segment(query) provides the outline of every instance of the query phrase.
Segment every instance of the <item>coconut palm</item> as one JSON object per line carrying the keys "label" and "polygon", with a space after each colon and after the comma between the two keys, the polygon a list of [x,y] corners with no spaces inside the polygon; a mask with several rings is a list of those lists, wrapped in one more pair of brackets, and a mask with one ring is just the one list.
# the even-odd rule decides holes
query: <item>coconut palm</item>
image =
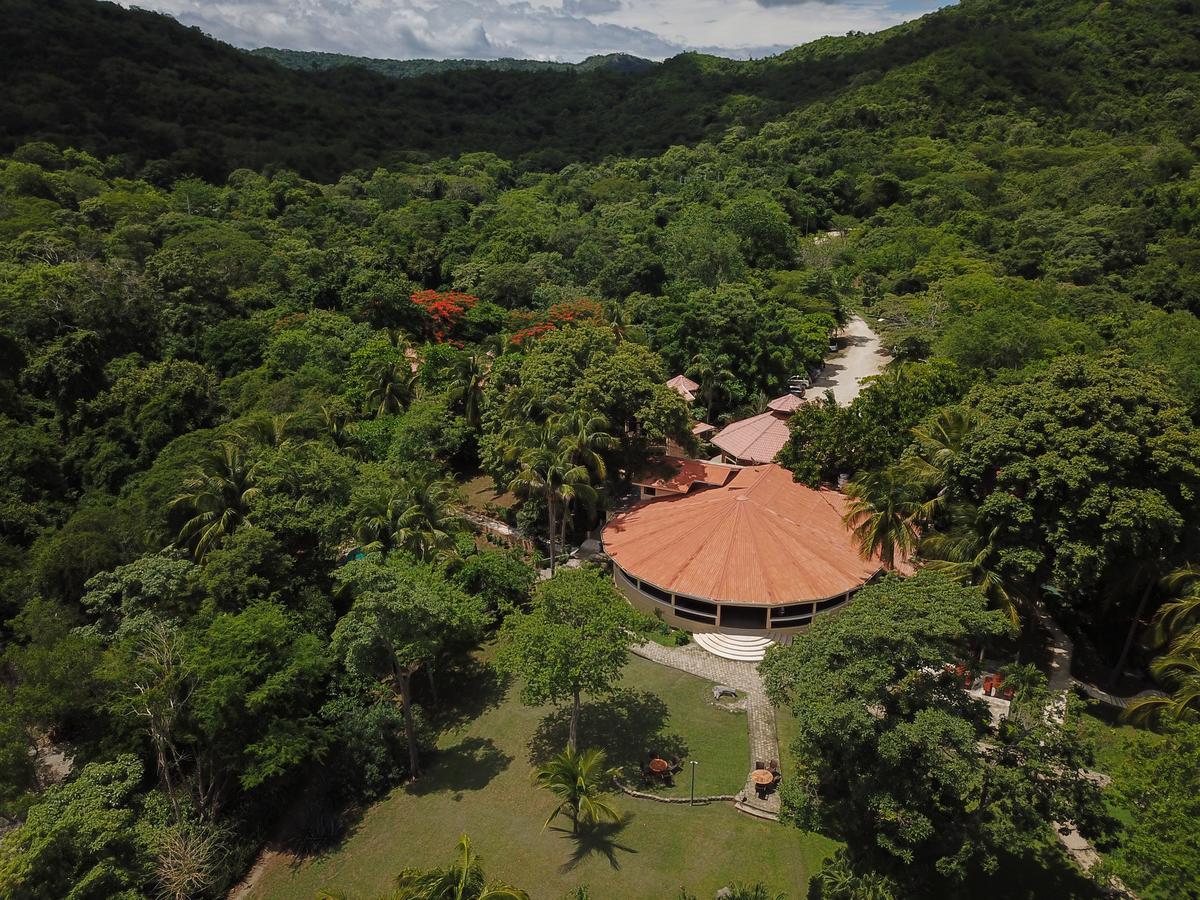
{"label": "coconut palm", "polygon": [[401,480],[387,489],[369,496],[360,506],[356,515],[355,535],[366,550],[386,553],[395,549],[403,549],[425,562],[452,547],[457,523],[453,512],[454,490],[450,482],[417,475]]}
{"label": "coconut palm", "polygon": [[484,874],[481,859],[475,852],[468,836],[464,834],[459,839],[454,860],[450,865],[425,871],[413,868],[405,868],[397,878],[397,889],[389,896],[389,900],[530,900],[526,892],[498,881],[488,881]]}
{"label": "coconut palm", "polygon": [[[608,421],[604,416],[580,410],[576,410],[552,418],[552,429],[558,434],[558,447],[567,460],[585,468],[588,472],[593,486],[603,481],[607,474],[607,466],[602,452],[619,447],[619,441],[607,431]],[[559,540],[560,546],[565,544],[567,527],[570,521],[572,501],[579,492],[573,489],[570,498],[565,500],[561,518]],[[583,493],[583,499],[590,504],[595,497],[595,490]]]}
{"label": "coconut palm", "polygon": [[940,410],[934,418],[912,429],[913,442],[902,461],[902,466],[911,477],[934,496],[926,504],[926,516],[930,517],[945,504],[951,470],[961,451],[966,439],[978,422],[978,414],[968,407],[955,406]]}
{"label": "coconut palm", "polygon": [[1162,644],[1192,628],[1200,627],[1200,565],[1188,564],[1172,571],[1162,579],[1162,584],[1171,594],[1171,599],[1164,602],[1155,615],[1153,636],[1157,644]]}
{"label": "coconut palm", "polygon": [[616,770],[606,767],[604,753],[598,749],[579,751],[567,748],[534,771],[534,780],[537,785],[545,788],[559,798],[559,804],[546,821],[544,828],[561,814],[569,815],[572,822],[572,834],[577,834],[579,824],[598,824],[601,820],[620,821],[620,815],[614,807],[603,799],[604,787],[616,774]]}
{"label": "coconut palm", "polygon": [[185,478],[182,492],[171,501],[172,508],[185,508],[194,513],[180,530],[177,542],[180,546],[191,546],[195,559],[202,560],[217,541],[233,533],[242,524],[248,522],[251,508],[261,492],[257,484],[260,473],[259,465],[251,461],[240,443],[222,440],[213,447],[206,461]]}
{"label": "coconut palm", "polygon": [[997,609],[1001,609],[1014,625],[1020,626],[1018,603],[996,566],[998,553],[995,541],[999,528],[993,528],[981,535],[978,508],[972,504],[958,503],[948,509],[945,529],[926,533],[919,543],[920,555],[925,559],[927,568],[945,573],[957,581],[979,587]]}
{"label": "coconut palm", "polygon": [[401,412],[415,396],[418,376],[412,371],[409,362],[391,362],[382,365],[377,371],[367,396],[368,402],[375,407],[375,417]]}
{"label": "coconut palm", "polygon": [[550,423],[526,429],[515,447],[519,468],[509,485],[509,490],[521,497],[536,496],[542,498],[547,510],[547,536],[549,547],[551,573],[556,567],[558,526],[560,511],[577,499],[592,503],[598,494],[591,484],[591,473],[586,466],[574,462],[569,451],[562,447],[560,434]]}
{"label": "coconut palm", "polygon": [[284,450],[292,448],[296,443],[300,432],[305,424],[304,418],[297,412],[268,416],[262,416],[251,419],[238,427],[235,433],[239,442],[244,446],[256,445]]}
{"label": "coconut palm", "polygon": [[459,406],[468,424],[473,428],[478,428],[481,420],[485,381],[492,362],[486,354],[477,353],[464,355],[457,360],[451,374],[449,389],[449,397],[451,402]]}
{"label": "coconut palm", "polygon": [[890,467],[880,472],[863,474],[848,484],[845,491],[848,501],[843,519],[858,544],[860,553],[865,560],[878,556],[887,568],[894,568],[898,559],[907,559],[918,547],[923,508],[916,485],[897,467]]}
{"label": "coconut palm", "polygon": [[730,361],[728,357],[721,355],[715,356],[702,352],[694,355],[685,375],[698,381],[700,394],[704,401],[706,413],[706,421],[712,421],[714,400],[718,393],[728,394],[728,385],[737,379],[729,367]]}
{"label": "coconut palm", "polygon": [[1156,658],[1150,665],[1150,672],[1170,693],[1139,696],[1124,711],[1123,716],[1132,721],[1146,723],[1162,717],[1184,722],[1200,721],[1200,627],[1182,635],[1173,642],[1167,653]]}

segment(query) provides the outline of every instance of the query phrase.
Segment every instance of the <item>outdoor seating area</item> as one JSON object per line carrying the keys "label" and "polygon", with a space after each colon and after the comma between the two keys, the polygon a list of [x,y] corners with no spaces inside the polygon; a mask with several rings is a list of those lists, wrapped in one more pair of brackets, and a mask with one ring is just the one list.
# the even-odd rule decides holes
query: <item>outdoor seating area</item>
{"label": "outdoor seating area", "polygon": [[663,785],[670,787],[674,786],[674,776],[682,770],[683,760],[676,755],[662,756],[652,750],[648,755],[647,763],[641,768],[641,773],[644,783],[650,786]]}
{"label": "outdoor seating area", "polygon": [[782,774],[780,770],[778,760],[773,759],[766,763],[761,760],[756,760],[756,768],[750,773],[750,780],[754,783],[756,795],[760,800],[764,800],[777,789],[782,780]]}
{"label": "outdoor seating area", "polygon": [[1011,701],[1015,692],[1013,687],[1007,686],[1005,676],[998,672],[977,672],[970,669],[963,663],[959,663],[955,668],[955,676],[969,693]]}

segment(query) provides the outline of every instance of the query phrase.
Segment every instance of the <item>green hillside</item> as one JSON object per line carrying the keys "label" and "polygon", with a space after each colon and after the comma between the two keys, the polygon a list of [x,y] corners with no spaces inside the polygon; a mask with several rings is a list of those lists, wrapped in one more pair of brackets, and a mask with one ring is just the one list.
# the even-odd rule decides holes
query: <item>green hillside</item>
{"label": "green hillside", "polygon": [[[221,44],[160,15],[87,0],[0,0],[0,891],[0,898],[223,897],[270,840],[269,890],[375,897],[406,865],[434,865],[462,829],[477,837],[489,875],[528,885],[533,896],[587,896],[636,876],[638,895],[676,897],[745,877],[801,892],[813,875],[827,897],[1095,897],[1102,891],[1059,846],[1052,823],[1074,821],[1114,873],[1145,900],[1191,896],[1200,876],[1196,831],[1200,740],[1194,674],[1200,660],[1200,7],[1190,0],[972,0],[882,33],[825,39],[755,63],[688,54],[640,71],[458,69],[397,78],[356,65],[300,70]],[[574,834],[541,827],[553,803],[527,771],[565,743],[577,681],[536,667],[578,656],[590,667],[581,746],[607,746],[611,762],[703,754],[699,778],[739,781],[750,750],[705,684],[646,660],[620,668],[636,627],[668,653],[679,634],[630,619],[609,578],[573,567],[534,589],[555,548],[582,544],[669,440],[710,459],[693,428],[759,416],[796,375],[825,366],[841,325],[860,316],[895,360],[844,406],[811,392],[776,459],[808,486],[844,484],[864,558],[912,555],[932,571],[886,578],[767,658],[767,688],[779,712],[785,829],[714,804],[701,810],[612,795],[625,818]],[[1046,615],[1073,639],[1076,678],[1123,695],[1155,687],[1142,721],[1116,723],[1116,713],[1048,715]],[[959,681],[981,659],[1010,678],[1017,710],[999,728]],[[681,373],[700,383],[693,404],[665,384]],[[695,845],[723,841],[697,868]],[[480,535],[481,514],[505,522]]]}
{"label": "green hillside", "polygon": [[653,68],[656,63],[632,55],[617,53],[592,56],[578,63],[570,63],[510,58],[488,59],[451,59],[445,60],[423,59],[380,59],[317,51],[301,51],[268,47],[251,50],[251,54],[269,59],[288,68],[304,71],[313,71],[351,67],[360,68],[394,78],[406,78],[441,74],[452,71],[470,69],[503,72],[541,72],[545,71],[580,72],[603,70],[626,72],[638,72]]}

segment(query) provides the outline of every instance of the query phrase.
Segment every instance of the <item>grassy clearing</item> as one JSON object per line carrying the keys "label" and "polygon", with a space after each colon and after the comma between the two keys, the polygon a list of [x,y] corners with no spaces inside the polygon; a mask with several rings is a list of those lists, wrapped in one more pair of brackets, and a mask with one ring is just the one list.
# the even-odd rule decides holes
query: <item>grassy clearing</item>
{"label": "grassy clearing", "polygon": [[[322,889],[339,891],[349,898],[374,898],[384,893],[401,867],[438,865],[447,861],[460,832],[470,833],[490,875],[524,886],[536,900],[556,900],[573,887],[588,884],[594,897],[651,900],[673,897],[681,884],[705,897],[733,880],[762,880],[796,900],[806,895],[808,877],[836,845],[824,838],[749,818],[725,803],[691,807],[614,796],[626,820],[579,840],[571,838],[567,822],[541,828],[552,806],[549,795],[532,786],[529,773],[537,760],[562,748],[567,722],[559,710],[524,708],[511,686],[479,700],[481,710],[441,736],[438,753],[424,778],[413,787],[400,789],[367,811],[338,849],[328,855],[291,864],[281,858],[270,865],[251,896],[259,898],[309,898]],[[586,704],[581,734],[584,745],[605,747],[613,764],[638,764],[649,750],[698,759],[697,793],[731,793],[741,788],[749,758],[745,714],[713,706],[709,682],[635,658],[629,663],[622,691],[613,701]],[[686,796],[689,787],[685,770],[672,792]]]}

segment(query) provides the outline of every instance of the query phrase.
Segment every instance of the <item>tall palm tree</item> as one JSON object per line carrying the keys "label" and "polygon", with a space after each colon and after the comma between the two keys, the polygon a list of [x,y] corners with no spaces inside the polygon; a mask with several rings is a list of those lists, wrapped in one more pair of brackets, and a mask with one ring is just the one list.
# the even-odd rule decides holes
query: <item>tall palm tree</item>
{"label": "tall palm tree", "polygon": [[1017,599],[1010,590],[996,566],[997,552],[996,539],[999,529],[994,527],[986,534],[981,534],[978,509],[975,505],[963,502],[949,507],[947,511],[948,527],[922,535],[919,545],[920,554],[926,561],[926,568],[945,573],[957,581],[978,586],[995,607],[1003,611],[1015,626],[1020,627],[1020,618]]}
{"label": "tall palm tree", "polygon": [[240,444],[229,440],[216,443],[204,464],[196,467],[183,483],[183,491],[171,501],[172,508],[184,507],[194,514],[181,528],[177,542],[181,546],[192,546],[193,555],[199,562],[218,540],[233,533],[242,524],[248,522],[252,505],[262,492],[257,483],[260,473],[259,465],[251,461]]}
{"label": "tall palm tree", "polygon": [[[558,441],[560,450],[564,453],[569,461],[584,467],[589,472],[593,488],[607,477],[607,467],[603,452],[618,448],[620,444],[617,438],[608,432],[609,423],[603,415],[581,410],[577,410],[554,417],[552,426],[559,436]],[[571,505],[568,501],[564,506],[560,527],[560,545],[565,544],[566,530],[571,518]]]}
{"label": "tall palm tree", "polygon": [[401,412],[415,396],[418,376],[407,362],[391,362],[382,365],[377,371],[367,397],[369,403],[375,407],[375,417]]}
{"label": "tall palm tree", "polygon": [[934,496],[927,504],[927,511],[930,516],[944,505],[951,472],[966,440],[978,422],[978,414],[968,407],[954,406],[940,410],[934,418],[912,429],[913,443],[902,460],[902,465],[912,478],[922,485]]}
{"label": "tall palm tree", "polygon": [[617,771],[606,767],[604,753],[598,749],[579,751],[568,748],[534,771],[534,780],[537,785],[547,789],[559,799],[559,804],[546,821],[544,828],[561,814],[569,815],[572,822],[572,833],[577,835],[579,823],[596,824],[603,820],[620,821],[620,813],[604,799],[605,788]]}
{"label": "tall palm tree", "polygon": [[920,494],[912,480],[897,467],[892,466],[880,472],[863,474],[848,484],[845,491],[848,501],[843,519],[858,544],[860,553],[865,560],[878,556],[888,569],[894,568],[898,559],[907,559],[917,549],[923,512]]}
{"label": "tall palm tree", "polygon": [[529,900],[528,893],[501,882],[486,880],[480,857],[475,852],[468,836],[463,834],[458,841],[455,858],[450,865],[425,871],[413,868],[405,868],[398,877],[396,890],[389,896],[389,900]]}
{"label": "tall palm tree", "polygon": [[509,490],[521,497],[538,496],[545,502],[547,511],[547,536],[549,547],[551,573],[556,569],[557,541],[560,510],[578,498],[592,503],[598,495],[591,483],[591,473],[586,466],[575,462],[569,450],[563,448],[560,434],[551,423],[524,429],[518,443],[514,444],[519,468],[509,485]]}
{"label": "tall palm tree", "polygon": [[473,428],[479,428],[481,418],[485,381],[492,362],[485,353],[466,354],[457,360],[453,369],[449,389],[449,399],[460,407],[467,422]]}
{"label": "tall palm tree", "polygon": [[417,475],[401,480],[396,484],[367,498],[356,512],[355,535],[366,550],[387,553],[395,549],[403,549],[425,562],[452,547],[457,524],[453,511],[454,489],[448,481]]}
{"label": "tall palm tree", "polygon": [[706,421],[712,421],[714,400],[718,393],[728,394],[728,385],[737,379],[729,367],[730,361],[728,357],[721,355],[715,356],[702,352],[693,357],[686,373],[687,377],[697,379],[700,393],[704,401],[706,413]]}

